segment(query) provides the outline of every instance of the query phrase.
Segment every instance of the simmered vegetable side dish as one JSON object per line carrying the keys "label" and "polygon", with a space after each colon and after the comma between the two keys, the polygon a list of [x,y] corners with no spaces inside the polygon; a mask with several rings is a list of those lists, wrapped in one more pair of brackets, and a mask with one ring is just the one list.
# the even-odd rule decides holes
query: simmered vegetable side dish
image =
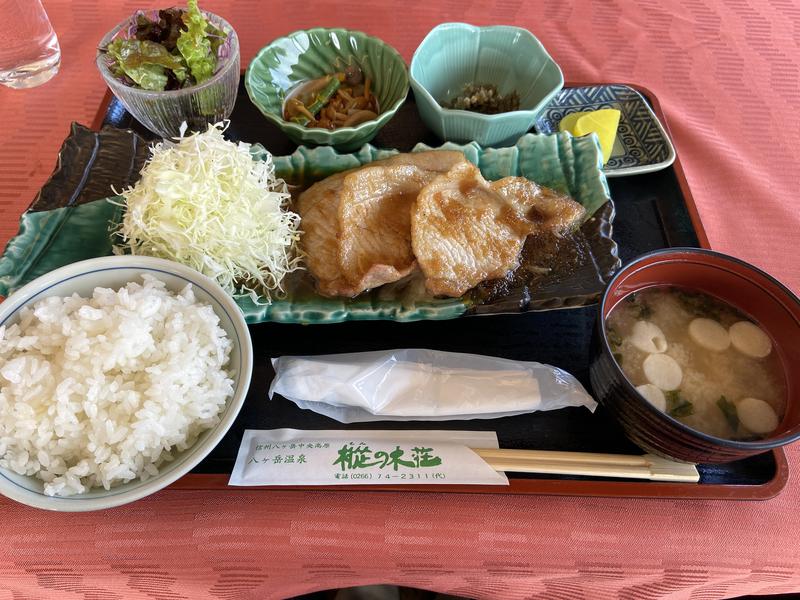
{"label": "simmered vegetable side dish", "polygon": [[299,84],[287,97],[284,106],[284,119],[308,127],[333,130],[343,127],[353,127],[376,118],[380,113],[379,101],[373,92],[372,82],[369,77],[365,77],[358,66],[351,65],[344,70]]}
{"label": "simmered vegetable side dish", "polygon": [[606,332],[616,360],[628,379],[642,396],[660,410],[698,430],[722,438],[746,440],[766,436],[777,428],[785,408],[787,393],[780,361],[769,337],[760,327],[730,306],[708,295],[675,287],[656,287],[632,294],[614,307],[607,321]]}

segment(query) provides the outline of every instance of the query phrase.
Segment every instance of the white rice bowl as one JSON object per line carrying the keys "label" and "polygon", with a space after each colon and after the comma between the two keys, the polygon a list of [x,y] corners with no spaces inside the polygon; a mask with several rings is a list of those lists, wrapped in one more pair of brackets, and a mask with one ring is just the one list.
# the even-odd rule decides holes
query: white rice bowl
{"label": "white rice bowl", "polygon": [[252,368],[250,341],[244,319],[233,301],[214,282],[189,268],[161,259],[122,256],[96,259],[61,268],[32,282],[0,304],[0,493],[31,505],[58,510],[90,510],[123,504],[158,490],[187,472],[212,450],[233,422],[246,394]]}

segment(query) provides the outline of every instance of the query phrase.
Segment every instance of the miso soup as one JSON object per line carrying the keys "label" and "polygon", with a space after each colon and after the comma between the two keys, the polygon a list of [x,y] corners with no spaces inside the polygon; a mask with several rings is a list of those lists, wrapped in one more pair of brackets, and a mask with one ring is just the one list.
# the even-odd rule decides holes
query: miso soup
{"label": "miso soup", "polygon": [[781,365],[769,336],[752,320],[724,302],[705,294],[674,287],[654,287],[629,295],[615,306],[606,320],[607,337],[617,362],[628,379],[651,404],[694,429],[717,437],[740,440],[757,439],[768,435],[778,427],[786,407],[787,391]]}

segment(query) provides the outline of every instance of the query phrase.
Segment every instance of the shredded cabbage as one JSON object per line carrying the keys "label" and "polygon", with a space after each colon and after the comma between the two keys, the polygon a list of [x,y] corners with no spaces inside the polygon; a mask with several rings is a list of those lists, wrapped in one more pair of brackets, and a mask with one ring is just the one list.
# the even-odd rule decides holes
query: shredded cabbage
{"label": "shredded cabbage", "polygon": [[301,256],[298,248],[300,216],[285,208],[290,197],[285,182],[275,177],[271,156],[267,152],[265,160],[253,160],[248,143],[234,143],[224,139],[225,124],[210,125],[207,131],[156,143],[136,185],[121,192],[127,210],[116,233],[123,241],[114,252],[161,257],[185,264],[216,280],[231,296],[248,296],[256,303],[270,303],[273,296],[283,292],[282,281],[286,274],[300,268]]}

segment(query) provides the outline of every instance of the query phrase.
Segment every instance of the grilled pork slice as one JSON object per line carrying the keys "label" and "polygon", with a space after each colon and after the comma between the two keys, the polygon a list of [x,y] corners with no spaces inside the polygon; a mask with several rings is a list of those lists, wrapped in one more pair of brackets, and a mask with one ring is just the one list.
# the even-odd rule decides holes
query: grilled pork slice
{"label": "grilled pork slice", "polygon": [[429,151],[409,154],[401,154],[352,170],[334,175],[312,186],[299,196],[298,207],[304,233],[302,242],[310,272],[316,278],[318,292],[328,296],[355,296],[368,289],[400,279],[410,273],[415,264],[411,246],[410,218],[411,206],[420,189],[441,173],[445,173],[456,164],[467,162],[462,153],[451,151]]}
{"label": "grilled pork slice", "polygon": [[456,165],[447,173],[439,176],[421,190],[412,209],[411,222],[412,246],[419,265],[426,278],[426,286],[432,294],[458,297],[482,281],[502,277],[518,266],[519,257],[525,238],[536,230],[536,225],[525,217],[525,199],[509,193],[511,199],[497,192],[482,176],[478,168],[470,163]]}
{"label": "grilled pork slice", "polygon": [[349,296],[355,295],[359,292],[350,285],[343,275],[339,260],[339,230],[338,215],[341,188],[345,177],[350,171],[333,175],[313,185],[299,196],[297,206],[301,219],[301,227],[303,231],[301,242],[309,270],[315,278],[318,291],[325,296]]}
{"label": "grilled pork slice", "polygon": [[411,244],[410,220],[411,206],[421,188],[435,177],[435,173],[409,165],[397,166],[367,166],[345,177],[339,199],[338,220],[340,228],[339,245],[339,260],[342,273],[354,290],[365,290],[395,281],[409,274],[415,265]]}
{"label": "grilled pork slice", "polygon": [[535,228],[534,233],[550,233],[560,236],[578,226],[582,221],[585,215],[585,209],[582,205],[568,197],[549,188],[540,186],[524,177],[506,177],[491,184],[492,189],[496,191],[515,205],[518,211],[534,224]]}

